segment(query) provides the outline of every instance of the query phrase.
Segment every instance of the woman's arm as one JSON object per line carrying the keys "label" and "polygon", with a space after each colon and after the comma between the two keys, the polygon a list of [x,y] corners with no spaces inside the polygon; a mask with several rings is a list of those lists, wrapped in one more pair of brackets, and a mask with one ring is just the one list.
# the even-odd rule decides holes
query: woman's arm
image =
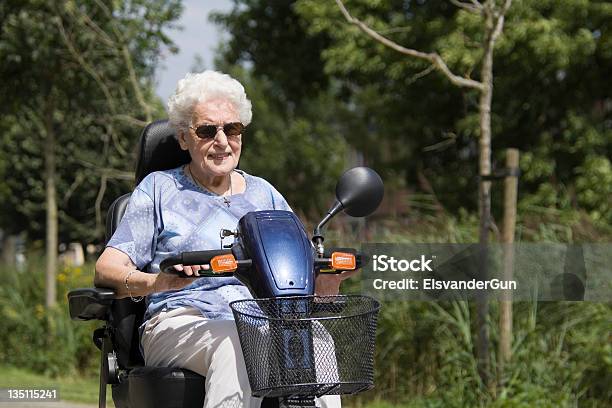
{"label": "woman's arm", "polygon": [[[138,270],[127,254],[112,247],[107,247],[98,259],[95,268],[94,285],[97,287],[104,287],[114,289],[118,298],[144,296],[157,292],[181,289],[194,281],[191,279],[181,278],[175,275],[164,273],[146,273]],[[184,274],[196,276],[192,268],[184,267]],[[131,270],[136,271],[129,275],[128,281],[129,291],[126,287],[126,278]]]}

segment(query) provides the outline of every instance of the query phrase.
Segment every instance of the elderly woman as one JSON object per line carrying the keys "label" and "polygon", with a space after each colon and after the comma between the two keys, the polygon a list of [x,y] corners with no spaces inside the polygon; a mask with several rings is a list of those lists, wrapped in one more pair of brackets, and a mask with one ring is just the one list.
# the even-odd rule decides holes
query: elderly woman
{"label": "elderly woman", "polygon": [[[241,84],[230,76],[212,71],[197,74],[188,74],[179,84],[168,104],[170,122],[175,128],[179,144],[192,157],[189,164],[170,170],[151,173],[134,190],[124,217],[96,264],[95,285],[115,288],[119,297],[130,297],[136,301],[146,296],[147,307],[141,331],[141,343],[146,365],[183,367],[207,377],[205,407],[231,406],[258,407],[261,401],[252,396],[229,302],[252,297],[246,288],[235,278],[197,278],[198,266],[176,266],[193,280],[159,272],[159,264],[165,258],[181,252],[219,248],[219,232],[222,228],[234,230],[240,218],[247,212],[270,209],[291,210],[281,194],[264,179],[250,175],[236,168],[240,158],[244,128],[252,121],[251,105]],[[337,294],[341,282],[347,275],[317,277],[316,290],[319,295]],[[319,404],[328,407],[340,407],[340,399],[336,395],[319,399]]]}

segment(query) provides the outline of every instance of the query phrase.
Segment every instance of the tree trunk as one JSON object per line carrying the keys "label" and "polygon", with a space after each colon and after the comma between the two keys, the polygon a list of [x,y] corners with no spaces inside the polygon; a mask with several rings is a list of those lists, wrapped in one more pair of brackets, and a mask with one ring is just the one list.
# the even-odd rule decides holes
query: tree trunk
{"label": "tree trunk", "polygon": [[[517,196],[518,182],[517,173],[519,165],[519,153],[518,149],[508,149],[506,159],[506,169],[515,173],[507,176],[504,183],[504,212],[502,234],[502,241],[504,246],[503,257],[503,280],[512,280],[513,260],[513,246],[515,231],[517,208]],[[510,361],[511,355],[512,323],[512,293],[504,293],[504,297],[500,304],[500,326],[498,360],[498,373],[499,383],[503,386],[505,382],[504,368],[506,363]]]}
{"label": "tree trunk", "polygon": [[0,241],[0,245],[1,251],[0,260],[4,265],[14,266],[16,262],[16,236],[11,234],[6,233],[6,234]]}
{"label": "tree trunk", "polygon": [[55,135],[53,125],[53,104],[50,98],[47,103],[47,107],[44,120],[46,136],[44,153],[45,165],[45,184],[46,206],[46,276],[45,304],[47,308],[53,307],[56,303],[56,281],[58,237],[58,215],[56,185],[55,183],[56,179]]}
{"label": "tree trunk", "polygon": [[[483,87],[480,97],[479,108],[479,125],[480,129],[479,152],[479,174],[482,176],[491,174],[491,105],[493,89],[493,71],[493,46],[492,35],[494,27],[492,8],[486,12],[486,28],[487,36],[485,44],[483,63],[481,71],[481,80]],[[478,370],[484,385],[489,387],[490,374],[489,351],[489,337],[488,324],[489,306],[486,294],[482,292],[477,299],[477,340],[476,351],[478,363]],[[481,279],[486,280],[488,276],[488,250],[491,204],[490,191],[492,182],[481,179],[479,185],[479,232]]]}

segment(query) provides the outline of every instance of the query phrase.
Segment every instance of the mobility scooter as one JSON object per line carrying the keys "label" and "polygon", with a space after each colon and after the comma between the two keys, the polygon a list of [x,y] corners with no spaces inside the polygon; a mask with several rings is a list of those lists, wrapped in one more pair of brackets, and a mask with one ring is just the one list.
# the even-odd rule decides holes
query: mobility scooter
{"label": "mobility scooter", "polygon": [[[366,296],[354,295],[319,297],[314,295],[315,276],[320,273],[341,273],[359,268],[367,259],[352,248],[324,249],[322,227],[336,214],[343,211],[352,216],[365,216],[373,212],[382,200],[383,186],[380,178],[372,169],[357,167],[346,172],[339,181],[336,190],[337,200],[309,239],[300,220],[293,212],[275,210],[251,212],[240,218],[237,230],[220,230],[221,237],[234,237],[234,242],[217,250],[180,253],[165,260],[160,265],[161,273],[182,274],[172,266],[176,264],[211,266],[207,271],[200,271],[200,276],[235,276],[250,289],[253,298],[231,302],[253,396],[263,397],[262,407],[315,407],[315,397],[332,394],[354,394],[373,387],[373,362],[378,302]],[[137,303],[128,298],[116,300],[114,290],[102,288],[85,288],[71,291],[68,295],[71,317],[75,320],[103,320],[105,325],[93,332],[94,344],[101,350],[99,407],[106,407],[106,386],[111,384],[113,402],[117,408],[198,408],[204,406],[205,378],[189,370],[172,367],[147,367],[140,352],[138,330],[144,316],[144,302]],[[136,173],[136,184],[152,171],[170,169],[189,162],[189,155],[180,149],[168,121],[156,121],[146,127],[140,139]],[[106,239],[110,239],[124,212],[129,198],[128,193],[114,201],[107,214]]]}

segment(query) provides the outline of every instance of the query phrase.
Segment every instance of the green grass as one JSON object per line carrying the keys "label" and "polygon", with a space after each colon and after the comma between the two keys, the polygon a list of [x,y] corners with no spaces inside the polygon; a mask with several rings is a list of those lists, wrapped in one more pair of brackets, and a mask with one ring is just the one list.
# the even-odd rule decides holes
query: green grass
{"label": "green grass", "polygon": [[[0,388],[18,387],[21,388],[53,388],[58,387],[60,400],[97,405],[98,399],[98,378],[66,377],[52,378],[26,370],[8,366],[0,366]],[[384,402],[369,402],[364,405],[359,403],[355,404],[351,397],[344,397],[343,405],[348,407],[385,408],[397,408],[400,406]],[[112,408],[111,395],[111,390],[109,385],[107,391],[107,408]],[[423,406],[419,403],[402,405],[402,407],[419,408]]]}
{"label": "green grass", "polygon": [[[48,387],[58,387],[60,399],[70,401],[93,404],[97,404],[98,400],[98,378],[70,377],[64,377],[52,378],[22,369],[8,366],[0,366],[0,387],[19,387],[23,388]],[[107,392],[107,401],[110,401],[110,385]],[[107,406],[111,407],[113,405],[107,402]]]}

